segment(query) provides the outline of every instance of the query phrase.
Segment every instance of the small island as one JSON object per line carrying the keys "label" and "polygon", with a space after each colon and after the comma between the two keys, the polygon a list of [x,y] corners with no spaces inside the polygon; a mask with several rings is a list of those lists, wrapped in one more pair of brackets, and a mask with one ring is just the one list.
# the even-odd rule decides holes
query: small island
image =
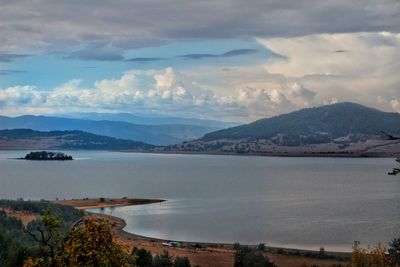
{"label": "small island", "polygon": [[53,152],[41,151],[39,152],[31,152],[21,159],[30,160],[56,160],[60,161],[69,160],[73,160],[72,156],[59,152]]}

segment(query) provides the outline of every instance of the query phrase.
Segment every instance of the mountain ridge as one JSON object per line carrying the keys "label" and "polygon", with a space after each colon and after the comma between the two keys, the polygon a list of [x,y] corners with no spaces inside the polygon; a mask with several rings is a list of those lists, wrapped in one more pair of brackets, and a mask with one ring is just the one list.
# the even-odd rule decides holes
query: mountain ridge
{"label": "mountain ridge", "polygon": [[0,130],[0,149],[32,149],[36,150],[41,149],[45,149],[88,150],[126,150],[130,149],[141,150],[146,150],[154,148],[154,146],[146,143],[120,139],[104,136],[94,134],[82,131],[35,131],[31,129],[14,129],[10,130]]}
{"label": "mountain ridge", "polygon": [[303,109],[269,118],[261,119],[250,123],[205,134],[202,138],[169,147],[168,150],[175,151],[209,153],[230,153],[268,155],[276,155],[333,154],[337,153],[362,155],[369,154],[387,154],[400,153],[400,147],[399,142],[392,142],[383,137],[382,131],[400,136],[400,114],[380,111],[380,110],[349,102],[344,102],[335,104]]}
{"label": "mountain ridge", "polygon": [[156,145],[161,145],[176,144],[185,141],[199,138],[208,132],[216,130],[221,128],[187,125],[141,125],[118,121],[101,120],[97,121],[85,119],[78,119],[46,116],[24,115],[23,116],[13,117],[0,116],[0,129],[14,129],[21,128],[30,129],[38,131],[56,131],[79,130],[96,134],[135,141],[139,141]]}
{"label": "mountain ridge", "polygon": [[229,122],[206,119],[189,118],[179,117],[173,117],[157,115],[152,116],[148,115],[138,115],[130,113],[103,113],[93,112],[81,113],[76,113],[57,114],[53,116],[57,117],[93,120],[97,121],[102,120],[117,121],[126,122],[134,124],[145,125],[187,125],[209,127],[221,128],[225,128],[235,126],[241,124],[234,122]]}
{"label": "mountain ridge", "polygon": [[400,133],[400,114],[385,112],[355,103],[347,102],[343,102],[335,104],[303,109],[288,113],[269,118],[261,119],[248,124],[220,130],[206,134],[200,139],[207,141],[223,138],[232,139],[237,139],[248,138],[252,139],[269,138],[276,134],[286,134],[289,132],[294,135],[300,135],[309,133],[318,134],[322,136],[330,134],[335,138],[341,137],[347,134],[379,134],[381,130],[396,133]]}

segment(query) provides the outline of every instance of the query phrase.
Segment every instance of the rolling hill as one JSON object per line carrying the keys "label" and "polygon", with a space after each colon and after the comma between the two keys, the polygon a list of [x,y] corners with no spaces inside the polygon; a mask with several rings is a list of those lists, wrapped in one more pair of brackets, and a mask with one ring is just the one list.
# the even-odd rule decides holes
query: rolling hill
{"label": "rolling hill", "polygon": [[391,153],[400,150],[400,146],[397,141],[388,142],[382,135],[382,131],[400,136],[400,114],[384,112],[354,103],[345,102],[324,106],[304,109],[270,118],[258,120],[248,124],[216,131],[206,134],[200,139],[189,142],[185,142],[181,145],[171,146],[171,150],[221,152],[262,154],[269,153],[277,154],[288,153],[349,153],[384,152]]}
{"label": "rolling hill", "polygon": [[193,125],[142,125],[119,121],[98,120],[78,119],[55,117],[26,115],[25,116],[13,117],[0,116],[0,130],[5,129],[30,129],[38,131],[67,131],[78,130],[111,137],[148,143],[156,145],[164,145],[180,143],[184,141],[196,139],[202,137],[205,133],[221,129],[221,127],[209,127]]}
{"label": "rolling hill", "polygon": [[36,150],[41,149],[62,149],[73,150],[77,149],[94,150],[147,150],[153,148],[154,146],[140,142],[134,142],[136,141],[118,139],[110,137],[97,135],[81,131],[58,131],[42,132],[29,129],[14,129],[12,130],[0,130],[0,149],[32,149]]}

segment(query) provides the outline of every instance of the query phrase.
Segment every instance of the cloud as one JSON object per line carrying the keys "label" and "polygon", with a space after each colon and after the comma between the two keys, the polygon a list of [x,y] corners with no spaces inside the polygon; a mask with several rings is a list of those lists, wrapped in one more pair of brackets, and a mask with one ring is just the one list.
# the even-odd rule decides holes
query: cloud
{"label": "cloud", "polygon": [[126,59],[125,61],[131,62],[135,62],[144,63],[150,62],[163,60],[165,58],[153,57],[138,57],[134,58]]}
{"label": "cloud", "polygon": [[75,51],[70,53],[66,56],[64,56],[64,59],[75,59],[88,60],[109,61],[120,61],[124,60],[124,56],[122,54],[122,50],[114,47],[108,46],[97,45]]}
{"label": "cloud", "polygon": [[329,2],[317,0],[257,0],[249,2],[237,0],[205,1],[180,1],[176,0],[158,1],[154,0],[146,1],[133,0],[97,1],[95,5],[90,1],[19,0],[21,1],[0,1],[0,16],[2,20],[0,27],[0,51],[6,51],[10,53],[42,53],[68,50],[72,47],[81,48],[89,47],[94,43],[108,44],[123,49],[153,46],[181,40],[204,40],[226,38],[253,38],[290,37],[321,33],[347,33],[364,31],[369,32],[383,31],[400,32],[400,3],[396,0],[373,1],[367,0],[338,0]]}
{"label": "cloud", "polygon": [[389,111],[400,112],[400,77],[397,72],[400,67],[400,34],[387,32],[360,32],[358,33],[322,34],[293,37],[257,39],[260,44],[280,55],[252,64],[222,66],[217,64],[196,64],[180,69],[172,67],[161,69],[131,70],[114,79],[99,79],[91,87],[79,80],[72,80],[49,91],[32,86],[19,86],[0,89],[0,113],[6,114],[71,112],[72,111],[110,111],[150,113],[157,113],[166,115],[211,118],[218,117],[222,119],[248,122],[260,118],[272,116],[306,107],[345,101],[352,101]]}
{"label": "cloud", "polygon": [[268,89],[247,88],[236,90],[230,93],[220,94],[205,85],[194,80],[192,76],[175,70],[171,67],[161,70],[150,70],[142,71],[134,70],[126,72],[118,79],[105,79],[96,81],[92,87],[86,88],[82,85],[81,80],[72,80],[57,87],[50,91],[44,91],[32,86],[19,86],[0,89],[0,113],[9,115],[22,114],[30,112],[35,114],[80,111],[111,111],[150,113],[179,116],[185,115],[195,117],[212,118],[216,116],[229,120],[235,119],[244,120],[274,115],[294,109],[300,105],[305,105],[305,101],[312,101],[315,94],[311,91],[298,84],[289,84],[284,87],[280,87]]}
{"label": "cloud", "polygon": [[26,73],[26,71],[25,70],[21,70],[5,69],[0,69],[0,75],[3,76],[14,74]]}
{"label": "cloud", "polygon": [[[400,98],[400,78],[397,71],[400,67],[400,34],[396,33],[383,32],[371,33],[363,32],[359,33],[306,35],[301,37],[283,38],[259,39],[260,43],[266,47],[283,56],[282,58],[274,58],[267,61],[264,65],[265,70],[270,73],[280,75],[285,80],[294,80],[318,92],[318,96],[322,96],[326,99],[338,98],[343,100],[359,102],[387,110],[391,107],[389,100]],[[376,101],[379,95],[382,101]]]}
{"label": "cloud", "polygon": [[219,54],[189,54],[177,56],[179,57],[193,59],[212,58],[216,58],[231,57],[244,55],[253,54],[258,52],[258,50],[254,49],[234,49],[236,50],[232,50],[225,53]]}
{"label": "cloud", "polygon": [[4,53],[0,53],[0,62],[11,62],[19,58],[21,58],[29,56],[30,55],[18,54]]}

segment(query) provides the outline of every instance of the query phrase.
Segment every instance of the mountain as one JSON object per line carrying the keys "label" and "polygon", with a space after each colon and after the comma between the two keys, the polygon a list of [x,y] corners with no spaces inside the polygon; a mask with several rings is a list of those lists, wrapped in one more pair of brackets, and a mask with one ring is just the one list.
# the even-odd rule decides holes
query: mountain
{"label": "mountain", "polygon": [[99,120],[99,121],[83,119],[76,119],[56,117],[38,116],[27,115],[12,118],[10,117],[0,116],[0,129],[19,129],[17,128],[31,129],[39,131],[55,131],[78,130],[117,138],[143,142],[158,145],[176,144],[184,141],[196,139],[202,137],[205,133],[221,129],[220,127],[210,127],[191,125],[141,125],[118,121]]}
{"label": "mountain", "polygon": [[104,150],[147,150],[153,148],[154,146],[140,142],[138,142],[97,135],[81,131],[56,131],[44,132],[27,129],[15,129],[11,130],[0,130],[0,149],[32,149],[36,150],[41,149],[64,149],[71,150],[75,149]]}
{"label": "mountain", "polygon": [[171,149],[191,151],[205,151],[241,153],[302,153],[307,152],[322,153],[335,152],[351,153],[371,151],[395,151],[400,150],[400,145],[396,145],[398,141],[386,141],[382,135],[382,131],[400,136],[400,114],[384,112],[357,104],[345,102],[324,106],[304,109],[270,118],[258,120],[248,124],[216,131],[206,134],[201,139],[171,147]]}
{"label": "mountain", "polygon": [[92,112],[88,113],[73,113],[61,114],[56,117],[72,118],[79,119],[93,120],[100,121],[98,120],[119,121],[126,122],[134,124],[147,125],[187,125],[209,127],[217,128],[219,129],[231,127],[238,125],[240,123],[230,122],[226,122],[222,121],[201,119],[189,118],[174,117],[158,116],[140,116],[129,113],[101,113]]}

